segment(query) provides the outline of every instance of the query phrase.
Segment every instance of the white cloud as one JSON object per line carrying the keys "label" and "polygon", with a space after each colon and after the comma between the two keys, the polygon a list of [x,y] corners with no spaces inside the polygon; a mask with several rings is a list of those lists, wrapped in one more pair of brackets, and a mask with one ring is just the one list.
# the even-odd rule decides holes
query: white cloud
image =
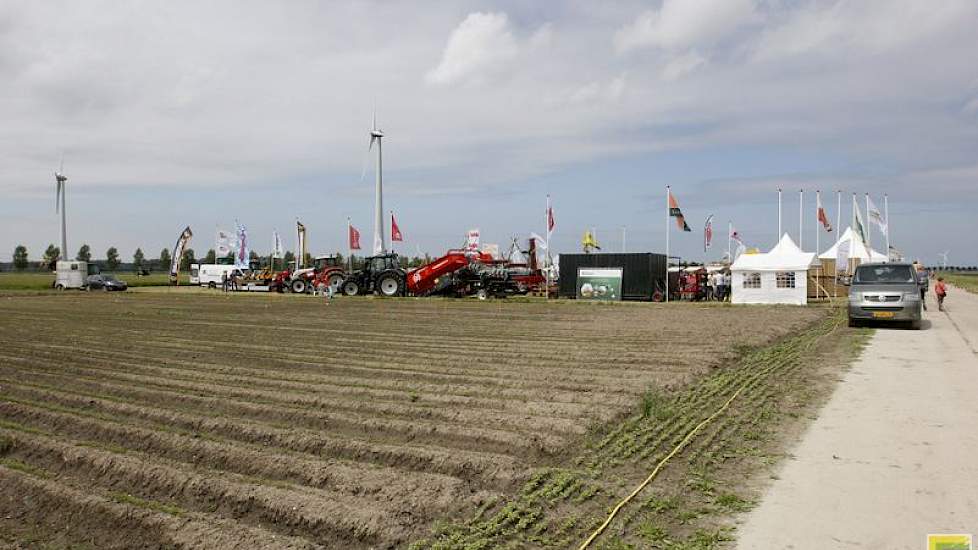
{"label": "white cloud", "polygon": [[699,46],[708,46],[721,41],[729,36],[740,27],[753,19],[755,14],[755,0],[664,0],[661,9],[647,11],[641,14],[631,23],[620,29],[614,36],[615,47],[619,53],[650,47],[669,49],[682,49]]}
{"label": "white cloud", "polygon": [[507,62],[517,55],[519,49],[516,41],[509,27],[508,18],[505,13],[488,13],[476,12],[468,15],[451,34],[442,55],[440,63],[425,76],[428,83],[440,85],[449,85],[472,79],[480,79]]}
{"label": "white cloud", "polygon": [[661,75],[663,79],[669,81],[676,80],[686,75],[691,73],[701,66],[706,63],[706,59],[694,51],[680,55],[670,60],[662,70]]}

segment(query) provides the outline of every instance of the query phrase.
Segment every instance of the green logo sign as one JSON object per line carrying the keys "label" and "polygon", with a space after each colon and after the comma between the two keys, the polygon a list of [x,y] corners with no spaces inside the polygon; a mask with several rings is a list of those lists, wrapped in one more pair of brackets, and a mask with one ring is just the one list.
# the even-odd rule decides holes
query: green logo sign
{"label": "green logo sign", "polygon": [[578,273],[576,295],[577,299],[586,300],[611,301],[621,300],[621,285],[623,268],[579,268]]}
{"label": "green logo sign", "polygon": [[927,550],[972,550],[972,536],[969,534],[929,534],[927,538]]}

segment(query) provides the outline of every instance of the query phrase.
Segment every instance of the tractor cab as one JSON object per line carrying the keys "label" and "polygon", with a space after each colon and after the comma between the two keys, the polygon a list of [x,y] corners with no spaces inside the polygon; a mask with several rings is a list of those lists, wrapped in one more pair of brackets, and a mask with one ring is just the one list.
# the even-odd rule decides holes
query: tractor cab
{"label": "tractor cab", "polygon": [[380,273],[388,270],[400,268],[398,258],[396,254],[387,254],[383,255],[366,258],[365,269],[375,273]]}
{"label": "tractor cab", "polygon": [[325,255],[314,258],[313,265],[314,270],[318,272],[328,268],[342,268],[340,260],[336,255]]}

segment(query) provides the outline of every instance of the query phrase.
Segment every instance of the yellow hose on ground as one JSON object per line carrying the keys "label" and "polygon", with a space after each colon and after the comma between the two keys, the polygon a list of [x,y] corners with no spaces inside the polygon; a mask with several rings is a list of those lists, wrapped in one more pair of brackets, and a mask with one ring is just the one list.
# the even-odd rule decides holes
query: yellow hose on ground
{"label": "yellow hose on ground", "polygon": [[701,429],[726,410],[734,400],[749,384],[745,383],[715,412],[691,430],[677,446],[666,456],[660,461],[648,477],[630,494],[617,504],[603,524],[599,527],[584,541],[578,550],[585,550],[610,524],[622,508],[646,487],[649,483],[655,479],[665,464],[683,449]]}

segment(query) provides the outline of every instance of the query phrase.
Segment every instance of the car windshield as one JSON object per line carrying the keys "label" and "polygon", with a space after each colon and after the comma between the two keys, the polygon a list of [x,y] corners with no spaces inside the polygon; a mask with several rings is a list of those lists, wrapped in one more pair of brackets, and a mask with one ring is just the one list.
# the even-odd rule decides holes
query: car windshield
{"label": "car windshield", "polygon": [[916,283],[917,281],[912,267],[904,265],[900,266],[884,265],[877,265],[873,266],[861,266],[857,268],[854,280],[854,284],[897,284]]}
{"label": "car windshield", "polygon": [[106,281],[115,281],[116,279],[115,275],[107,274],[106,275],[102,275],[102,279]]}

